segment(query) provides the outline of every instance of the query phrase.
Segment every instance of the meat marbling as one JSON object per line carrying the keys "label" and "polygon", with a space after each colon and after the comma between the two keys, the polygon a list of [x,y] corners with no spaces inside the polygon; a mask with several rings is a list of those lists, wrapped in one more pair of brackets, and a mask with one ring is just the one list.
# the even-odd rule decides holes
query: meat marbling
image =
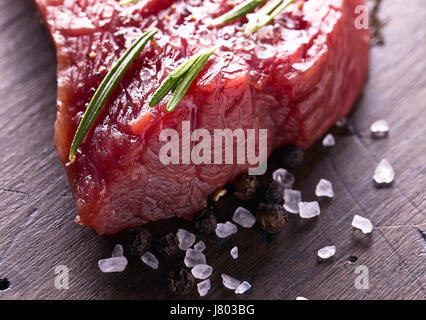
{"label": "meat marbling", "polygon": [[[209,129],[236,128],[251,129],[266,128],[268,132],[268,154],[275,148],[291,143],[305,149],[325,133],[339,118],[348,114],[362,89],[368,69],[369,30],[354,28],[356,6],[364,4],[364,0],[304,0],[301,8],[298,3],[291,5],[270,24],[248,37],[244,37],[242,26],[246,18],[241,18],[216,28],[207,28],[209,20],[233,8],[228,0],[146,0],[123,6],[112,0],[35,0],[54,41],[57,50],[58,70],[57,119],[55,125],[55,141],[59,157],[65,167],[75,200],[79,222],[94,229],[101,234],[111,234],[148,222],[175,216],[191,219],[196,212],[204,207],[209,194],[247,171],[248,165],[227,165],[163,165],[159,160],[159,150],[164,143],[159,141],[159,132],[166,128],[180,129],[182,120],[189,120],[193,127]],[[95,90],[109,69],[130,44],[152,26],[160,29],[155,38],[142,52],[119,83],[87,137],[80,147],[74,162],[68,163],[69,149],[78,124]],[[202,49],[214,45],[220,46],[195,81],[176,110],[170,113],[165,111],[166,99],[153,109],[148,106],[148,100],[164,78],[185,59]]]}

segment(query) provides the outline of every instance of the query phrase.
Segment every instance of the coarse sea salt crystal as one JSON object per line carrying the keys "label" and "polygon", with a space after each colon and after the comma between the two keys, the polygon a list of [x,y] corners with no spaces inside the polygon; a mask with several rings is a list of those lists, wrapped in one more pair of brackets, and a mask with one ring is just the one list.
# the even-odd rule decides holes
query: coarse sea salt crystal
{"label": "coarse sea salt crystal", "polygon": [[237,226],[234,224],[228,221],[225,223],[218,223],[215,231],[217,236],[220,238],[225,238],[237,232]]}
{"label": "coarse sea salt crystal", "polygon": [[320,215],[320,209],[319,205],[317,201],[312,201],[314,202],[301,202],[298,204],[299,208],[299,214],[301,218],[309,219]]}
{"label": "coarse sea salt crystal", "polygon": [[318,250],[318,251],[317,255],[322,259],[328,259],[335,255],[336,251],[336,246],[327,246]]}
{"label": "coarse sea salt crystal", "polygon": [[373,226],[370,220],[361,216],[357,215],[356,214],[353,218],[352,222],[352,226],[360,230],[365,234],[371,233],[373,229]]}
{"label": "coarse sea salt crystal", "polygon": [[147,251],[141,257],[141,259],[145,264],[153,269],[158,269],[159,262],[158,260],[151,252]]}
{"label": "coarse sea salt crystal", "polygon": [[300,296],[299,296],[295,298],[297,299],[295,300],[309,300],[307,298]]}
{"label": "coarse sea salt crystal", "polygon": [[347,122],[347,118],[346,117],[343,117],[339,118],[336,122],[336,126],[340,128],[342,128],[346,126]]}
{"label": "coarse sea salt crystal", "polygon": [[236,223],[245,228],[250,228],[255,224],[256,220],[256,219],[251,212],[246,209],[242,207],[238,207],[235,211],[233,215],[232,220]]}
{"label": "coarse sea salt crystal", "polygon": [[249,290],[251,288],[251,284],[246,281],[244,281],[236,288],[235,293],[238,294],[242,294]]}
{"label": "coarse sea salt crystal", "polygon": [[194,266],[191,270],[192,275],[196,278],[198,279],[202,279],[202,280],[206,279],[210,277],[213,271],[213,268],[210,266],[206,264],[201,264]]}
{"label": "coarse sea salt crystal", "polygon": [[376,138],[382,138],[386,136],[387,136],[388,133],[390,128],[388,122],[385,120],[381,119],[381,120],[376,121],[370,126],[370,130],[373,137]]}
{"label": "coarse sea salt crystal", "polygon": [[221,276],[223,281],[223,285],[227,288],[232,290],[236,290],[241,283],[242,282],[238,280],[225,274],[222,274]]}
{"label": "coarse sea salt crystal", "polygon": [[387,185],[392,183],[395,177],[395,173],[393,168],[387,159],[382,159],[376,168],[374,173],[373,178],[376,183],[380,185]]}
{"label": "coarse sea salt crystal", "polygon": [[125,268],[126,267],[128,262],[126,258],[122,256],[120,257],[115,257],[104,259],[98,261],[98,265],[101,271],[105,273],[116,272],[122,272]]}
{"label": "coarse sea salt crystal", "polygon": [[331,147],[335,146],[335,139],[333,135],[331,134],[327,134],[324,138],[322,142],[322,145],[325,147]]}
{"label": "coarse sea salt crystal", "polygon": [[201,282],[197,284],[197,288],[200,296],[203,297],[207,294],[211,287],[211,283],[209,279],[205,279],[207,280],[201,281]]}
{"label": "coarse sea salt crystal", "polygon": [[235,246],[231,249],[230,253],[233,259],[237,259],[238,257],[238,248],[239,247]]}
{"label": "coarse sea salt crystal", "polygon": [[204,254],[200,251],[195,250],[191,249],[186,250],[186,254],[184,260],[184,264],[188,267],[193,267],[193,266],[206,263],[206,258]]}
{"label": "coarse sea salt crystal", "polygon": [[201,240],[197,242],[194,246],[194,250],[200,251],[200,252],[204,251],[206,247],[204,242]]}
{"label": "coarse sea salt crystal", "polygon": [[331,198],[334,197],[334,193],[333,188],[331,182],[325,179],[321,179],[317,185],[316,188],[315,193],[317,197],[327,197]]}
{"label": "coarse sea salt crystal", "polygon": [[281,185],[286,189],[290,189],[293,185],[295,181],[295,179],[293,175],[287,170],[283,168],[282,168],[275,170],[272,175],[274,181],[275,181]]}
{"label": "coarse sea salt crystal", "polygon": [[124,252],[123,247],[121,244],[116,244],[114,247],[113,251],[112,252],[112,257],[119,257],[123,256]]}
{"label": "coarse sea salt crystal", "polygon": [[302,200],[301,196],[301,192],[297,190],[287,189],[285,190],[284,191],[284,209],[289,212],[295,214],[299,213],[299,209],[298,205],[301,201]]}
{"label": "coarse sea salt crystal", "polygon": [[177,233],[177,237],[179,241],[179,248],[184,251],[190,248],[194,243],[196,239],[196,236],[192,233],[191,233],[184,229],[179,229]]}

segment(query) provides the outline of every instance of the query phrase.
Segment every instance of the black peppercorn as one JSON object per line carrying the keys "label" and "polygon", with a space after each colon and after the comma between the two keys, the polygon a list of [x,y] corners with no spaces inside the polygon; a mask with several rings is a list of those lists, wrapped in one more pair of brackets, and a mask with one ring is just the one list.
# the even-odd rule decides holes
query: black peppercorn
{"label": "black peppercorn", "polygon": [[287,221],[288,216],[281,204],[273,203],[260,203],[256,215],[257,220],[262,229],[270,233],[277,233],[280,231]]}
{"label": "black peppercorn", "polygon": [[304,152],[299,148],[295,146],[292,145],[284,147],[277,151],[277,157],[280,162],[284,168],[289,169],[294,168],[299,166],[303,163],[304,157]]}
{"label": "black peppercorn", "polygon": [[246,201],[249,200],[253,199],[256,197],[256,193],[259,186],[259,182],[256,176],[251,176],[247,174],[243,174],[239,179],[238,178],[234,184],[234,193],[233,191],[234,196],[240,200]]}
{"label": "black peppercorn", "polygon": [[145,252],[149,250],[152,238],[152,237],[151,233],[147,230],[143,228],[136,228],[138,229],[134,229],[130,230],[128,238],[126,245],[126,248],[130,255],[135,256],[142,256]]}
{"label": "black peppercorn", "polygon": [[209,234],[214,233],[216,229],[217,223],[213,208],[212,207],[208,207],[199,212],[195,217],[195,226],[196,230],[200,232],[205,234]]}
{"label": "black peppercorn", "polygon": [[271,203],[281,204],[281,206],[284,202],[284,187],[276,181],[272,181],[268,186],[266,189],[264,197],[263,202],[268,204]]}
{"label": "black peppercorn", "polygon": [[185,269],[186,268],[182,268],[179,270],[170,272],[168,278],[168,285],[170,292],[181,295],[187,295],[191,291],[194,286],[195,280],[192,274]]}
{"label": "black peppercorn", "polygon": [[5,290],[9,288],[10,284],[9,280],[6,278],[0,278],[0,291],[1,291]]}
{"label": "black peppercorn", "polygon": [[176,254],[179,250],[179,242],[177,236],[173,233],[169,233],[160,239],[157,244],[157,251],[162,254],[166,256],[172,256]]}

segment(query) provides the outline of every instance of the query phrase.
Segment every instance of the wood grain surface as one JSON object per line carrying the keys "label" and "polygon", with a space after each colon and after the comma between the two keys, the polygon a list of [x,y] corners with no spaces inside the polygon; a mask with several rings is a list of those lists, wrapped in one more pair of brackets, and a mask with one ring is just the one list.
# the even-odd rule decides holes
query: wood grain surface
{"label": "wood grain surface", "polygon": [[[426,39],[425,34],[426,8],[424,0],[397,1],[384,0],[379,12],[379,18],[387,23],[382,27],[385,45],[372,47],[370,75],[364,93],[350,118],[351,134],[338,134],[336,147],[326,152],[316,145],[309,151],[303,167],[297,170],[296,188],[302,190],[304,199],[313,201],[315,185],[321,177],[332,181],[336,195],[332,201],[323,204],[320,218],[307,221],[292,216],[286,228],[278,235],[268,236],[257,228],[239,231],[234,237],[220,241],[214,236],[201,238],[207,245],[207,261],[214,267],[211,290],[206,299],[294,299],[300,295],[312,299],[425,299],[426,275],[426,62]],[[168,292],[166,279],[169,271],[182,260],[182,256],[160,260],[159,271],[151,270],[137,259],[130,260],[125,272],[118,274],[102,274],[97,265],[98,259],[109,257],[115,243],[122,241],[121,236],[111,237],[98,236],[94,231],[74,223],[75,207],[63,168],[57,157],[53,142],[53,128],[56,110],[56,61],[54,48],[30,1],[24,0],[1,0],[0,6],[0,278],[8,277],[10,288],[0,292],[0,299],[176,299]],[[393,187],[377,189],[372,182],[373,171],[381,158],[388,158],[397,173]],[[249,282],[254,286],[247,294],[236,296],[221,285],[221,272]],[[387,119],[392,127],[389,138],[374,141],[369,134],[370,123],[381,118]],[[354,213],[370,218],[375,227],[370,237],[363,235],[350,227]],[[191,229],[191,224],[172,219],[147,226],[156,234],[175,231],[179,225]],[[69,290],[59,290],[54,287],[55,269],[59,265],[66,265],[70,271]],[[369,273],[369,289],[361,290],[354,288],[355,268],[360,265],[368,266]],[[220,220],[228,220],[238,204],[229,193],[219,204]],[[315,258],[318,248],[333,244],[337,246],[336,256],[330,261],[321,263]],[[235,261],[228,252],[235,244],[239,247],[240,257]],[[198,299],[195,288],[187,298]],[[357,256],[357,262],[347,261],[350,256]],[[276,166],[271,159],[270,170]]]}

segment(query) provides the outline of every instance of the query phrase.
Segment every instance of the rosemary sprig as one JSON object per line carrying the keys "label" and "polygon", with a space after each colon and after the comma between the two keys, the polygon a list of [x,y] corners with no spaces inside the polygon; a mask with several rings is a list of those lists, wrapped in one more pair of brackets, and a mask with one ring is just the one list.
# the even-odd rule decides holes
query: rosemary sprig
{"label": "rosemary sprig", "polygon": [[78,148],[84,139],[102,108],[124,74],[134,60],[149,41],[156,34],[158,30],[155,28],[144,33],[138,40],[133,43],[119,59],[105,77],[94,94],[84,114],[75,134],[70,148],[69,159],[73,162]]}
{"label": "rosemary sprig", "polygon": [[236,6],[231,10],[224,14],[214,19],[211,23],[212,26],[216,26],[225,23],[243,16],[252,11],[257,7],[265,2],[267,0],[248,0]]}
{"label": "rosemary sprig", "polygon": [[263,6],[260,10],[248,17],[248,21],[243,35],[248,36],[262,27],[269,23],[279,14],[286,8],[296,0],[283,1],[285,0],[272,0]]}
{"label": "rosemary sprig", "polygon": [[136,3],[140,1],[141,0],[123,0],[119,2],[119,5],[124,6],[122,5],[127,5],[132,3]]}
{"label": "rosemary sprig", "polygon": [[171,91],[173,92],[169,101],[165,109],[170,112],[174,110],[179,104],[183,98],[190,86],[204,66],[213,52],[217,49],[214,47],[203,51],[193,56],[182,64],[165,79],[160,86],[154,93],[148,105],[152,107],[156,105]]}

